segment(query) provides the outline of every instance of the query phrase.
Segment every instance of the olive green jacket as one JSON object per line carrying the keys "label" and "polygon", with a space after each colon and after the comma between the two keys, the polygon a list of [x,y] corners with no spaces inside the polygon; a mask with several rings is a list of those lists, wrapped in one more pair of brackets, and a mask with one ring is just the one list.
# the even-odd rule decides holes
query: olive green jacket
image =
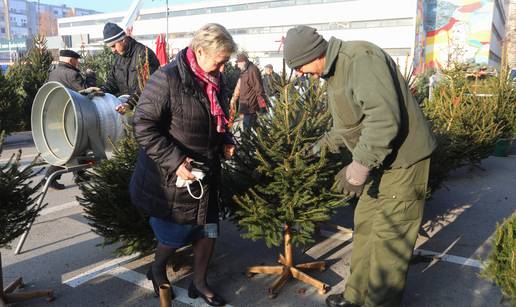
{"label": "olive green jacket", "polygon": [[393,59],[384,51],[374,44],[363,41],[353,41],[345,42],[332,37],[329,42],[325,60],[325,67],[322,77],[327,80],[329,104],[333,119],[333,127],[329,133],[324,136],[321,142],[334,148],[346,145],[352,153],[354,160],[369,168],[407,168],[430,155],[437,145],[428,123]]}

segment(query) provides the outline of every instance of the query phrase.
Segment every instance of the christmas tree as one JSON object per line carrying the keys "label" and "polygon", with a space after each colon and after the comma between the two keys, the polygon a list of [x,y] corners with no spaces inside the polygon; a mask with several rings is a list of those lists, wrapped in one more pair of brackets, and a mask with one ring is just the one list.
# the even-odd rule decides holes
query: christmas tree
{"label": "christmas tree", "polygon": [[[34,172],[34,168],[42,164],[36,162],[39,157],[35,158],[32,163],[25,167],[20,167],[21,155],[21,149],[17,154],[13,154],[6,164],[0,166],[0,201],[0,248],[9,247],[10,242],[27,230],[29,223],[34,220],[43,207],[34,207],[35,200],[41,195],[38,191],[41,186],[41,182],[34,185],[32,180],[39,172]],[[3,285],[2,262],[0,253],[0,305],[4,306],[8,304],[43,296],[49,300],[53,300],[53,290],[48,290],[19,293],[12,293],[15,289],[23,286],[22,278],[17,279],[4,289]],[[0,153],[2,145],[4,133],[2,132],[0,139]]]}
{"label": "christmas tree", "polygon": [[32,47],[28,50],[27,54],[10,67],[7,73],[7,77],[12,83],[17,85],[17,92],[22,101],[21,104],[22,119],[23,129],[30,130],[30,117],[33,101],[36,94],[41,87],[46,81],[50,72],[53,59],[51,53],[47,48],[46,44],[46,40],[43,36],[37,35],[32,39]]}
{"label": "christmas tree", "polygon": [[87,218],[90,222],[94,232],[104,238],[103,245],[119,244],[115,254],[126,255],[138,252],[147,252],[153,249],[156,243],[151,229],[146,217],[132,205],[129,193],[129,185],[137,157],[138,145],[132,133],[128,131],[127,136],[116,144],[112,158],[101,162],[93,168],[92,179],[88,182],[78,183],[83,195],[77,199],[83,207]]}
{"label": "christmas tree", "polygon": [[294,265],[292,258],[292,245],[296,246],[310,243],[317,223],[328,220],[334,209],[347,203],[342,196],[331,192],[335,173],[342,168],[344,158],[331,159],[325,148],[318,153],[314,150],[316,142],[331,128],[331,116],[327,109],[325,88],[320,85],[318,80],[313,80],[305,89],[283,80],[280,97],[274,104],[273,115],[269,114],[260,116],[256,127],[248,131],[241,131],[238,139],[236,155],[234,162],[226,166],[225,189],[234,195],[229,201],[235,205],[233,215],[239,227],[246,232],[242,236],[255,240],[263,238],[268,247],[284,244],[285,254],[278,257],[283,266],[269,267],[253,267],[248,269],[249,274],[257,273],[276,274],[281,275],[269,290],[269,294],[274,297],[290,275],[315,286],[324,294],[329,287],[303,273],[299,269],[324,269],[324,262]]}

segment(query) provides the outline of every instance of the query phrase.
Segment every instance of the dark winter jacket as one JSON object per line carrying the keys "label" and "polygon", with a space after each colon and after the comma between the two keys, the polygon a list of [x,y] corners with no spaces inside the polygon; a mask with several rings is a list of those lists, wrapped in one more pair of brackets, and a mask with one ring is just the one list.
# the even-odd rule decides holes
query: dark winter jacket
{"label": "dark winter jacket", "polygon": [[59,82],[68,88],[77,92],[86,88],[96,86],[96,79],[94,73],[87,74],[84,79],[79,70],[72,65],[64,62],[60,62],[49,74],[48,81],[54,81]]}
{"label": "dark winter jacket", "polygon": [[263,84],[264,90],[266,94],[268,97],[277,96],[279,93],[279,87],[281,82],[281,78],[280,77],[277,73],[273,72],[271,73],[273,74],[269,75],[265,74],[263,78]]}
{"label": "dark winter jacket", "polygon": [[333,120],[333,128],[322,140],[337,146],[346,145],[352,153],[354,160],[369,168],[406,168],[430,156],[437,144],[429,125],[393,59],[379,47],[371,43],[362,41],[343,41],[331,37],[326,54],[326,60],[323,76],[327,81],[328,100]]}
{"label": "dark winter jacket", "polygon": [[[161,68],[151,76],[142,94],[134,113],[134,133],[141,148],[131,182],[130,189],[133,204],[151,216],[171,220],[177,223],[206,224],[208,206],[218,208],[218,185],[220,174],[220,158],[223,143],[233,143],[230,133],[222,134],[217,132],[215,119],[210,112],[210,102],[185,61],[186,57],[186,48],[177,55],[175,61]],[[203,163],[209,168],[208,177],[202,181],[205,193],[201,201],[191,197],[186,188],[177,188],[175,184],[177,179],[176,170],[187,156]],[[191,185],[192,193],[197,196],[201,193],[198,182]],[[225,109],[225,97],[220,92],[219,99]]]}
{"label": "dark winter jacket", "polygon": [[101,87],[103,91],[117,96],[124,95],[129,95],[131,96],[128,102],[133,108],[136,104],[141,93],[138,78],[138,69],[144,67],[147,58],[149,63],[149,69],[150,75],[160,67],[159,62],[154,52],[142,44],[130,37],[127,37],[128,43],[126,50],[122,55],[116,54],[112,67],[107,77],[106,84]]}
{"label": "dark winter jacket", "polygon": [[241,72],[240,81],[239,112],[245,114],[250,114],[258,112],[260,110],[259,101],[260,99],[264,99],[265,92],[263,87],[261,74],[257,66],[252,63],[253,62],[248,62],[245,69]]}

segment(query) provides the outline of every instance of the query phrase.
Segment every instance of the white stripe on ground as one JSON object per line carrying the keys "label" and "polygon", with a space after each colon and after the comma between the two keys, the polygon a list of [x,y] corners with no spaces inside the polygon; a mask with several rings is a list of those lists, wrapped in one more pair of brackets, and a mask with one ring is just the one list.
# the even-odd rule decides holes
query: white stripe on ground
{"label": "white stripe on ground", "polygon": [[[143,288],[153,291],[152,282],[148,280],[144,274],[128,269],[122,266],[118,266],[118,267],[108,272],[113,276]],[[189,298],[187,292],[185,289],[173,286],[173,290],[176,296],[174,300],[192,306],[206,306],[206,303],[201,298],[193,299]],[[228,304],[224,306],[233,307]]]}
{"label": "white stripe on ground", "polygon": [[82,284],[98,277],[101,275],[106,273],[116,268],[123,263],[133,260],[140,256],[139,252],[131,255],[116,258],[101,265],[95,267],[75,276],[64,281],[62,283],[75,288],[76,287]]}
{"label": "white stripe on ground", "polygon": [[40,216],[48,215],[49,214],[63,210],[64,210],[77,207],[80,206],[78,202],[76,201],[72,201],[60,205],[49,207],[46,208],[41,211]]}
{"label": "white stripe on ground", "polygon": [[[444,254],[427,250],[421,249],[415,249],[414,254],[420,253],[420,255],[425,256],[442,256],[438,258],[441,261],[479,268],[482,268],[483,266],[481,262],[477,260],[454,255]],[[328,244],[330,239],[331,240],[345,241],[350,240],[347,233],[344,234],[337,232],[322,230],[320,234],[329,238],[319,244],[328,248],[327,253],[334,245]],[[319,250],[315,249],[317,250],[312,254],[315,256],[320,256],[325,254],[324,250]],[[328,258],[333,258],[341,253],[337,252]],[[309,250],[307,254],[313,257],[309,252],[318,246],[316,245]],[[343,248],[345,249],[350,248],[351,244]],[[319,257],[314,257],[316,259]]]}
{"label": "white stripe on ground", "polygon": [[[451,255],[445,254],[440,257],[439,260],[462,265],[469,266],[477,268],[483,268],[483,266],[481,262],[477,260],[474,259]],[[442,254],[440,253],[422,249],[416,249],[414,253],[416,254],[418,253],[422,256],[438,256]]]}
{"label": "white stripe on ground", "polygon": [[[23,155],[21,156],[21,160],[24,160],[30,158],[30,160],[31,160],[37,156],[37,154],[31,154],[27,155]],[[12,154],[11,152],[8,157],[0,159],[0,163],[4,163],[8,161],[9,161],[10,158]],[[8,154],[2,154],[2,156],[6,156]]]}

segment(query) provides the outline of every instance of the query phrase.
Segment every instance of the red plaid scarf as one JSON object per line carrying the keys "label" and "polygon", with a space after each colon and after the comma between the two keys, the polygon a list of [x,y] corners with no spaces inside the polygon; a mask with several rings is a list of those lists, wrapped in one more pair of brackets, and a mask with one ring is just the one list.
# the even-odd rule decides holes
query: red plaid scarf
{"label": "red plaid scarf", "polygon": [[202,70],[202,69],[198,64],[193,51],[191,48],[188,48],[186,54],[186,58],[189,65],[194,74],[197,78],[203,84],[204,90],[210,102],[210,110],[212,115],[216,117],[217,123],[217,132],[221,133],[225,133],[225,128],[228,122],[222,109],[218,101],[217,95],[220,91],[219,83],[220,81],[220,74],[218,71],[216,76],[211,75]]}

